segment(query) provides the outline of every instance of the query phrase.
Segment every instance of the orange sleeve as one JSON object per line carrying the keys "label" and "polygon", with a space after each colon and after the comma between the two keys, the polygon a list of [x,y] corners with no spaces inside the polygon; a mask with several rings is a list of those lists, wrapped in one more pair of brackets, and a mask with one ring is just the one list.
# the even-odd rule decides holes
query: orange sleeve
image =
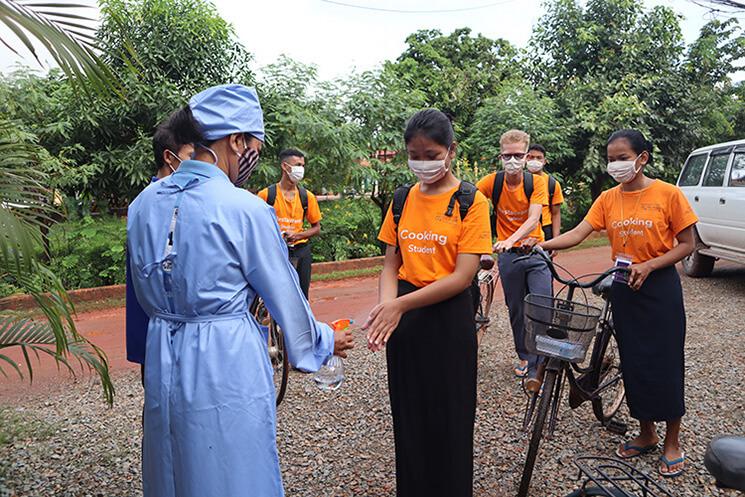
{"label": "orange sleeve", "polygon": [[698,222],[698,218],[691,207],[688,200],[679,188],[674,186],[674,191],[670,199],[670,205],[668,213],[670,217],[669,222],[676,236],[685,229]]}
{"label": "orange sleeve", "polygon": [[478,189],[483,195],[485,197],[490,200],[492,197],[495,177],[497,173],[492,173],[479,180],[476,185]]}
{"label": "orange sleeve", "polygon": [[461,232],[457,248],[457,253],[474,254],[490,254],[492,251],[489,206],[486,198],[481,192],[477,192],[475,198],[474,203],[470,208],[461,228]]}
{"label": "orange sleeve", "polygon": [[548,191],[548,184],[547,177],[539,176],[534,175],[534,186],[530,201],[530,204],[539,204],[543,206],[549,206]]}
{"label": "orange sleeve", "polygon": [[264,188],[257,193],[257,196],[263,200],[265,202],[267,201],[268,195],[268,189],[266,188]]}
{"label": "orange sleeve", "polygon": [[557,180],[555,187],[555,189],[553,197],[550,202],[551,205],[556,205],[563,204],[565,200],[564,199],[563,192],[560,184]]}
{"label": "orange sleeve", "polygon": [[595,231],[599,231],[605,229],[606,225],[605,218],[605,213],[607,206],[605,205],[607,200],[607,192],[603,192],[595,201],[584,219],[587,222],[592,226]]}
{"label": "orange sleeve", "polygon": [[384,243],[391,246],[397,246],[397,242],[396,227],[393,219],[392,208],[392,203],[391,203],[378,235],[378,239]]}
{"label": "orange sleeve", "polygon": [[308,191],[308,208],[306,217],[309,223],[314,224],[320,222],[322,218],[322,216],[316,196],[312,193]]}

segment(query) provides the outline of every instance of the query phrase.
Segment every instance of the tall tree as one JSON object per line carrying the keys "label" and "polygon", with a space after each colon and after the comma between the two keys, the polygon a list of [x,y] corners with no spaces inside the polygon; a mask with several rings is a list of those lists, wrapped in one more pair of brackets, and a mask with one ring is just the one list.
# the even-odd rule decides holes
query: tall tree
{"label": "tall tree", "polygon": [[507,41],[502,39],[494,40],[481,35],[471,36],[471,28],[460,28],[447,35],[438,30],[422,30],[409,35],[406,40],[408,46],[395,63],[389,63],[389,70],[399,77],[410,81],[411,86],[426,96],[425,105],[451,113],[455,117],[456,130],[467,130],[473,121],[476,111],[485,99],[496,94],[502,82],[519,69],[517,63],[517,50]]}

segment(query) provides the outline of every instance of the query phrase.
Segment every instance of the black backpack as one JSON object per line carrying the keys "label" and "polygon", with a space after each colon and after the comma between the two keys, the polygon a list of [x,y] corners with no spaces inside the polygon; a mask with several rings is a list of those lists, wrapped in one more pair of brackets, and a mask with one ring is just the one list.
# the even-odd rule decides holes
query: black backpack
{"label": "black backpack", "polygon": [[[304,218],[307,217],[308,203],[308,194],[306,189],[298,184],[298,194],[300,198],[303,210],[303,214]],[[277,192],[277,185],[272,183],[267,189],[267,204],[273,207],[276,200]]]}
{"label": "black backpack", "polygon": [[[466,181],[462,181],[459,186],[458,190],[451,196],[445,215],[449,217],[453,215],[456,201],[458,202],[460,219],[463,221],[474,202],[476,193],[478,190],[476,186]],[[398,252],[398,227],[408,195],[412,186],[411,184],[398,187],[394,192],[392,204],[392,215],[395,226],[396,238],[396,249]],[[478,312],[480,301],[480,293],[477,276],[475,276],[470,288],[471,296],[474,309],[474,316]]]}
{"label": "black backpack", "polygon": [[[503,188],[505,180],[505,173],[503,170],[497,172],[494,179],[491,201],[492,201],[492,208],[490,221],[493,238],[497,237],[496,227],[497,215],[497,207]],[[533,174],[529,172],[524,172],[523,177],[523,188],[529,203],[534,189],[533,178]],[[555,186],[555,179],[554,181],[554,188]]]}

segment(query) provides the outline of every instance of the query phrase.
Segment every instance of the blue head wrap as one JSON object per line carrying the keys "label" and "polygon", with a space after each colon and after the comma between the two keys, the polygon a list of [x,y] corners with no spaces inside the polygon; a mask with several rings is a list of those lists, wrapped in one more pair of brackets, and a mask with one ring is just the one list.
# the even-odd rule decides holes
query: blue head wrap
{"label": "blue head wrap", "polygon": [[255,88],[251,88],[237,84],[228,84],[209,88],[192,97],[189,103],[193,115],[199,126],[199,130],[206,141],[217,140],[235,133],[247,133],[264,142],[265,136],[264,131],[263,114]]}

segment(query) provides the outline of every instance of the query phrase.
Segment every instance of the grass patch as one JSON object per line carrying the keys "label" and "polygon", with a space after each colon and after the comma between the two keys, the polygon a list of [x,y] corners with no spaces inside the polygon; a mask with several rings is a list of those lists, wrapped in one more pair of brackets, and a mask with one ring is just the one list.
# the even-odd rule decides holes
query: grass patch
{"label": "grass patch", "polygon": [[0,408],[0,447],[11,443],[16,440],[32,438],[36,440],[41,440],[50,437],[54,432],[53,426],[30,415],[12,408]]}
{"label": "grass patch", "polygon": [[382,265],[374,267],[357,269],[338,271],[322,274],[312,275],[312,281],[323,281],[344,279],[377,275],[382,272]]}
{"label": "grass patch", "polygon": [[583,242],[576,246],[567,250],[568,251],[573,251],[585,249],[599,247],[608,246],[610,245],[609,241],[607,237],[603,236],[604,237],[600,237],[590,238],[583,241]]}

